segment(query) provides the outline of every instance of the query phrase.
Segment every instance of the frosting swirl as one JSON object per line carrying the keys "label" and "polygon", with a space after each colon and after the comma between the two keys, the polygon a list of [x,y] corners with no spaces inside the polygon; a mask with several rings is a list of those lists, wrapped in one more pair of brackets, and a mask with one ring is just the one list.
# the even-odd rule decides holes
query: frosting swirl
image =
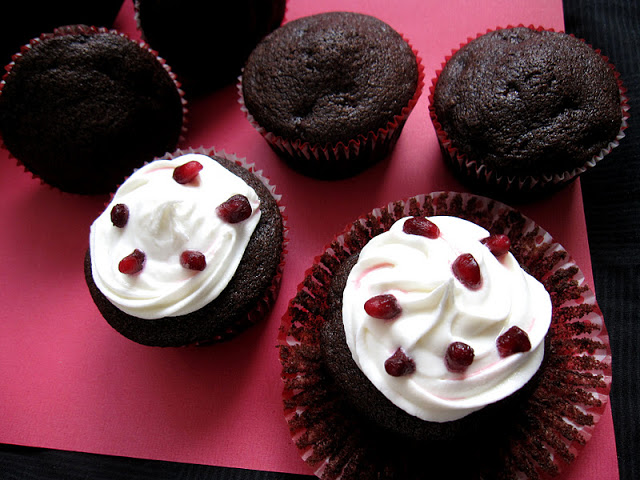
{"label": "frosting swirl", "polygon": [[[120,187],[105,210],[93,223],[90,230],[90,245],[92,274],[96,285],[108,300],[124,312],[143,319],[154,319],[188,314],[201,308],[216,298],[234,275],[261,215],[259,198],[256,192],[240,178],[206,155],[189,154],[170,160],[156,160],[135,171]],[[236,194],[245,195],[252,209],[249,217],[238,223],[229,223],[216,215],[216,208]],[[119,261],[136,249],[145,253],[144,268],[134,275],[122,274],[118,267]],[[181,184],[173,178],[174,168],[195,160],[203,166],[193,181]],[[201,272],[181,266],[180,255],[186,250],[201,252],[206,260],[206,267]],[[127,205],[129,217],[124,228],[116,228],[110,217],[112,208],[118,204]]]}
{"label": "frosting swirl", "polygon": [[[436,239],[404,233],[402,227],[409,217],[397,221],[390,230],[375,237],[362,249],[357,263],[350,272],[343,294],[343,321],[347,342],[355,362],[374,385],[393,403],[407,412],[424,420],[439,422],[456,420],[510,395],[522,387],[538,370],[544,356],[544,338],[551,322],[551,304],[549,295],[541,283],[523,271],[511,252],[497,258],[480,241],[490,235],[484,228],[458,217],[429,217],[440,230]],[[501,357],[496,346],[496,340],[514,325],[527,333],[532,348],[528,351]],[[362,307],[369,298],[385,294],[395,295],[402,313],[392,320],[373,318]],[[479,266],[482,281],[478,289],[465,286],[452,271],[452,265],[459,256],[470,252]],[[472,364],[462,373],[448,370],[445,360],[447,349],[454,342],[462,342],[472,347],[475,354]],[[400,347],[415,364],[415,370],[406,375],[392,376],[385,371],[385,363]]]}

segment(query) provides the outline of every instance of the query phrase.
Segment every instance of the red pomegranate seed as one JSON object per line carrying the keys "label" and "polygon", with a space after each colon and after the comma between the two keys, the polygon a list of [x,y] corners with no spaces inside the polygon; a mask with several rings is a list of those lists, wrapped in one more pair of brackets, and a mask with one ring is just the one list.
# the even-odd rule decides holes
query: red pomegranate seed
{"label": "red pomegranate seed", "polygon": [[175,168],[173,174],[173,178],[177,183],[182,184],[186,184],[192,181],[196,178],[203,167],[201,163],[197,161],[190,161]]}
{"label": "red pomegranate seed", "polygon": [[190,250],[186,250],[181,253],[180,258],[180,262],[182,267],[192,270],[201,271],[206,267],[206,262],[205,255],[198,251]]}
{"label": "red pomegranate seed", "polygon": [[531,348],[531,344],[527,333],[517,326],[513,326],[503,334],[498,337],[496,343],[498,351],[501,357],[506,357],[516,353],[525,352],[529,351]]}
{"label": "red pomegranate seed", "polygon": [[251,206],[248,199],[243,195],[238,194],[231,197],[226,201],[217,207],[216,212],[219,217],[229,223],[233,224],[241,222],[248,218],[252,212]]}
{"label": "red pomegranate seed", "polygon": [[114,206],[111,210],[110,214],[111,220],[113,225],[119,228],[123,228],[127,224],[129,216],[129,209],[125,204],[119,203]]}
{"label": "red pomegranate seed", "polygon": [[498,234],[496,235],[492,235],[488,237],[481,240],[481,244],[482,243],[487,246],[493,255],[498,258],[508,253],[510,248],[511,244],[510,240],[508,236],[503,234]]}
{"label": "red pomegranate seed", "polygon": [[136,248],[132,253],[123,258],[119,263],[118,268],[121,273],[131,275],[135,274],[141,271],[143,268],[146,256],[143,252]]}
{"label": "red pomegranate seed", "polygon": [[390,294],[381,294],[373,297],[367,300],[364,305],[364,308],[367,314],[375,318],[387,320],[390,320],[397,317],[401,314],[402,309],[394,295]]}
{"label": "red pomegranate seed", "polygon": [[440,233],[439,229],[436,224],[423,217],[412,217],[403,223],[403,233],[418,235],[432,239],[436,239]]}
{"label": "red pomegranate seed", "polygon": [[465,343],[461,342],[452,342],[448,348],[445,357],[445,363],[448,370],[457,373],[462,373],[472,364],[474,357],[474,351],[472,347]]}
{"label": "red pomegranate seed", "polygon": [[460,282],[468,288],[474,290],[479,289],[482,284],[482,279],[480,269],[478,264],[474,257],[468,253],[459,255],[452,265],[452,269],[455,276]]}
{"label": "red pomegranate seed", "polygon": [[415,372],[416,368],[414,360],[407,356],[403,349],[401,347],[396,350],[394,354],[385,361],[385,371],[390,375],[396,377],[407,375]]}

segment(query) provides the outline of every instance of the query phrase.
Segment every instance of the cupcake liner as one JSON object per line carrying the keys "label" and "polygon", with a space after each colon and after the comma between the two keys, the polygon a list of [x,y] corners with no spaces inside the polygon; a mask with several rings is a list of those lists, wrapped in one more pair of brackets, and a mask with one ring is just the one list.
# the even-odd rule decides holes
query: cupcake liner
{"label": "cupcake liner", "polygon": [[418,52],[405,37],[401,35],[416,57],[418,72],[418,82],[413,96],[405,107],[384,126],[375,131],[368,132],[346,142],[339,142],[335,144],[313,144],[297,139],[284,138],[268,131],[258,123],[245,106],[242,85],[242,76],[239,77],[237,87],[240,107],[249,122],[263,137],[274,151],[294,169],[304,174],[329,179],[344,178],[355,174],[382,159],[390,153],[398,139],[405,123],[421,95],[424,87],[424,67]]}
{"label": "cupcake liner", "polygon": [[[188,123],[188,107],[184,92],[181,87],[181,85],[171,68],[161,56],[147,44],[143,41],[134,40],[127,34],[113,29],[77,24],[79,25],[69,25],[56,28],[50,33],[44,33],[39,36],[32,39],[26,44],[21,47],[19,51],[12,56],[12,61],[4,67],[5,72],[0,81],[0,94],[1,96],[6,81],[15,65],[25,53],[40,43],[48,39],[68,35],[80,34],[87,35],[102,33],[116,34],[138,44],[143,49],[155,56],[176,86],[179,93],[182,106],[183,116],[181,131],[178,141],[178,146],[185,141]],[[39,180],[41,184],[49,186],[53,189],[59,189],[50,185],[38,175],[30,171],[28,167],[18,158],[13,155],[8,149],[2,140],[2,136],[0,134],[0,148],[8,152],[9,158],[15,159],[19,167],[22,167],[25,172],[31,174],[33,179]]]}
{"label": "cupcake liner", "polygon": [[199,345],[207,345],[224,341],[234,337],[248,328],[264,319],[270,312],[278,294],[287,253],[288,235],[287,217],[281,201],[282,195],[276,193],[276,188],[264,174],[262,170],[257,170],[254,163],[247,163],[246,159],[224,150],[216,150],[214,146],[206,148],[202,146],[195,148],[179,149],[172,153],[160,158],[165,159],[172,159],[187,154],[193,153],[224,158],[249,171],[263,183],[276,201],[282,218],[283,230],[283,241],[279,264],[270,286],[266,290],[263,298],[258,301],[255,307],[246,317],[227,327],[225,331],[217,335],[209,341],[196,344]]}
{"label": "cupcake liner", "polygon": [[[436,85],[443,68],[456,52],[470,42],[483,35],[502,28],[498,27],[469,38],[457,48],[453,49],[450,55],[446,56],[444,61],[436,72],[429,90],[429,113],[439,141],[444,160],[461,178],[470,180],[474,185],[488,187],[502,193],[528,196],[532,194],[555,190],[570,182],[589,169],[592,168],[616,147],[621,139],[625,137],[625,131],[628,127],[629,107],[625,88],[615,67],[599,49],[594,49],[611,69],[617,81],[620,94],[620,102],[622,114],[620,129],[614,140],[584,164],[571,170],[554,174],[535,176],[531,175],[521,176],[502,175],[487,166],[469,158],[454,146],[439,122],[433,104],[433,98]],[[553,29],[530,25],[526,28],[538,31],[556,31]],[[582,39],[577,39],[583,42],[591,48],[594,48]],[[515,27],[526,27],[522,23]],[[512,24],[505,28],[515,28]],[[569,35],[576,38],[573,34]]]}
{"label": "cupcake liner", "polygon": [[[427,473],[435,478],[450,478],[453,469],[454,478],[517,478],[538,479],[556,476],[576,457],[589,439],[606,405],[611,384],[611,361],[609,341],[602,315],[581,271],[562,246],[530,219],[504,204],[488,198],[463,193],[437,192],[395,202],[364,215],[345,228],[313,262],[282,320],[279,339],[285,417],[293,440],[305,461],[321,479],[423,478]],[[322,362],[320,331],[329,310],[327,298],[332,278],[343,261],[360,250],[373,237],[389,229],[396,220],[409,215],[448,215],[460,217],[481,225],[492,233],[506,233],[512,242],[511,251],[525,270],[541,281],[550,294],[553,307],[552,323],[547,338],[549,348],[533,389],[523,394],[515,414],[495,425],[497,433],[483,432],[482,441],[461,439],[462,444],[450,444],[443,441],[421,442],[393,437],[362,419],[333,381]],[[458,458],[462,451],[467,461],[462,465]]]}

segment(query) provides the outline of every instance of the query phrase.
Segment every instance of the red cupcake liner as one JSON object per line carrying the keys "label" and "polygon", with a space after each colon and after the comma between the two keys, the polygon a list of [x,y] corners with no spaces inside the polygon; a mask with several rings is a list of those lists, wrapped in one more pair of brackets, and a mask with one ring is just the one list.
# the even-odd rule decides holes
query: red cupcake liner
{"label": "red cupcake liner", "polygon": [[158,158],[165,159],[172,159],[187,154],[203,154],[211,157],[216,156],[230,161],[252,173],[256,177],[265,185],[277,203],[282,218],[283,230],[283,240],[279,265],[270,285],[265,291],[264,297],[257,302],[255,307],[246,317],[227,327],[225,331],[217,335],[209,341],[196,344],[199,345],[207,345],[222,342],[230,339],[264,319],[270,312],[277,298],[287,253],[288,237],[287,215],[281,201],[282,195],[276,193],[276,188],[264,174],[262,170],[257,170],[254,163],[247,163],[246,159],[224,150],[217,150],[213,147],[201,147],[194,148],[179,149],[172,153]]}
{"label": "red cupcake liner", "polygon": [[[600,309],[579,268],[561,245],[547,232],[531,220],[510,207],[495,200],[466,193],[437,192],[392,203],[360,217],[339,234],[313,262],[282,320],[279,335],[285,417],[293,440],[305,461],[321,479],[422,478],[440,464],[449,469],[459,464],[459,451],[407,440],[386,440],[382,432],[361,419],[332,380],[323,364],[319,333],[330,307],[327,298],[332,278],[349,256],[360,251],[371,238],[389,229],[396,220],[409,215],[448,215],[460,217],[481,225],[492,233],[506,233],[512,242],[511,251],[525,270],[541,281],[550,294],[553,306],[552,323],[547,337],[550,347],[538,374],[540,379],[531,393],[521,399],[521,412],[505,430],[499,446],[489,443],[486,447],[493,458],[486,460],[482,455],[472,458],[475,452],[463,451],[471,470],[466,478],[520,478],[537,479],[554,477],[573,461],[589,439],[606,406],[611,383],[611,357],[608,336]],[[484,439],[473,448],[483,448]]]}
{"label": "red cupcake liner", "polygon": [[[288,139],[268,131],[258,123],[245,106],[242,88],[242,76],[240,76],[237,86],[241,109],[250,123],[263,137],[275,152],[291,164],[293,168],[304,172],[317,169],[321,171],[335,170],[329,177],[341,178],[340,171],[349,170],[349,167],[355,167],[359,171],[385,157],[390,153],[398,139],[405,123],[421,95],[424,87],[424,67],[419,53],[402,34],[403,39],[410,47],[416,59],[418,72],[418,82],[413,96],[405,107],[384,126],[375,131],[368,132],[346,142],[339,142],[335,144],[313,144],[297,139]],[[362,167],[358,166],[358,160],[369,158]],[[306,164],[310,164],[312,168],[308,168]]]}
{"label": "red cupcake liner", "polygon": [[[624,131],[628,128],[629,106],[625,88],[615,67],[599,49],[594,49],[611,69],[617,81],[620,94],[620,102],[622,114],[620,130],[615,139],[582,166],[566,171],[553,174],[536,176],[531,175],[521,176],[502,175],[484,164],[468,158],[465,154],[458,151],[438,121],[433,104],[433,98],[436,85],[443,68],[456,52],[470,42],[490,32],[502,29],[502,27],[497,27],[478,34],[474,37],[468,37],[466,42],[460,44],[459,48],[454,48],[436,72],[429,90],[429,113],[440,144],[444,160],[452,166],[455,171],[479,184],[489,186],[506,193],[535,193],[554,189],[568,183],[586,171],[592,168],[616,147],[621,139],[625,137]],[[556,31],[556,30],[537,26],[520,24],[515,27],[524,27],[537,31]],[[592,49],[593,47],[582,39],[578,38]],[[512,24],[505,28],[515,28]],[[572,33],[568,35],[576,38]]]}
{"label": "red cupcake liner", "polygon": [[[184,142],[186,137],[188,122],[188,107],[184,92],[175,74],[163,58],[145,42],[135,40],[125,33],[103,27],[98,27],[78,24],[80,25],[69,25],[56,28],[50,33],[44,33],[39,36],[32,39],[26,44],[21,47],[19,51],[12,56],[12,61],[4,67],[5,72],[0,81],[0,95],[13,68],[23,55],[23,54],[31,49],[36,45],[48,39],[68,35],[78,34],[89,35],[101,33],[105,33],[116,34],[133,42],[138,44],[142,49],[147,51],[153,55],[163,67],[168,74],[178,90],[182,106],[183,118],[181,132],[178,142],[179,145]],[[32,178],[38,180],[42,185],[46,185],[55,190],[60,190],[50,185],[36,174],[32,172],[24,165],[22,161],[13,155],[8,149],[2,140],[2,136],[0,134],[0,148],[8,152],[8,157],[15,160],[18,167],[21,167],[25,173],[31,174]],[[69,192],[63,192],[65,193],[74,194]]]}

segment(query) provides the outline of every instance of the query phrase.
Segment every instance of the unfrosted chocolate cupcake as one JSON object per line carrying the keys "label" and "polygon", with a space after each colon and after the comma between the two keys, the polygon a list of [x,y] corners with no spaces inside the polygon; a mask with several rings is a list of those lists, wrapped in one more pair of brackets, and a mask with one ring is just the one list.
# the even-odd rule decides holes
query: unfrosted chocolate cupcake
{"label": "unfrosted chocolate cupcake", "polygon": [[[401,479],[438,478],[519,478],[538,479],[554,476],[571,463],[589,438],[607,403],[611,371],[608,338],[600,311],[581,273],[566,251],[542,228],[512,208],[488,198],[452,192],[438,192],[391,203],[358,218],[335,237],[308,270],[283,319],[279,338],[284,386],[285,417],[298,450],[317,476],[326,480],[376,478]],[[536,330],[538,301],[527,304],[523,296],[511,304],[512,312],[531,316],[520,325],[530,338],[531,349],[505,355],[505,349],[521,345],[521,333],[496,330],[494,311],[478,324],[488,311],[482,303],[459,297],[482,292],[484,281],[492,292],[484,299],[491,310],[497,304],[490,296],[505,294],[519,282],[493,276],[492,262],[511,264],[511,257],[546,290],[551,302],[551,322],[542,345]],[[459,417],[488,385],[486,374],[502,362],[516,362],[544,349],[544,359],[530,381],[504,399]],[[439,253],[455,236],[452,229],[462,218],[489,232],[492,241],[482,239],[489,252],[481,253],[482,245],[470,246],[472,256],[478,259],[480,275]],[[413,407],[395,398],[396,387],[420,381],[425,368],[443,373],[443,381],[432,383],[429,391],[409,387],[407,396],[417,400]],[[468,334],[474,356],[449,352],[448,340],[438,347],[443,326],[460,341]],[[378,254],[380,247],[406,260],[398,263]],[[505,253],[497,240],[502,233],[510,239],[510,253]],[[439,230],[435,233],[415,218],[432,218]],[[371,373],[371,366],[392,378],[384,380],[385,388],[378,387],[379,375]],[[426,269],[420,251],[429,243],[425,261],[444,268]],[[361,348],[372,351],[375,362],[363,361]],[[497,349],[499,358],[484,365],[487,353]],[[453,272],[453,285],[436,285]],[[423,420],[423,409],[433,410],[432,420]],[[388,400],[390,390],[393,404],[381,404],[380,398]],[[488,389],[493,393],[503,387],[501,382]],[[397,302],[375,297],[391,294]],[[474,387],[462,396],[453,391]],[[360,335],[354,346],[348,338]],[[478,231],[470,237],[484,236],[486,232]],[[355,272],[354,282],[344,280]],[[371,298],[369,292],[382,288]],[[404,410],[399,415],[388,409]],[[432,422],[442,426],[430,429]]]}
{"label": "unfrosted chocolate cupcake", "polygon": [[391,151],[409,114],[421,92],[422,78],[420,61],[406,40],[391,27],[379,19],[363,14],[344,12],[330,12],[305,17],[289,22],[265,38],[250,55],[243,72],[240,93],[250,120],[270,144],[293,168],[311,176],[326,178],[347,177],[383,158]]}
{"label": "unfrosted chocolate cupcake", "polygon": [[622,94],[624,90],[612,65],[586,43],[570,35],[538,28],[516,27],[488,32],[465,44],[448,59],[434,82],[430,111],[446,159],[463,178],[479,188],[515,194],[550,190],[568,182],[598,161],[616,145],[626,127],[626,100]]}
{"label": "unfrosted chocolate cupcake", "polygon": [[203,94],[217,88],[236,82],[242,67],[251,51],[264,36],[280,26],[286,9],[286,0],[239,0],[231,2],[214,2],[194,0],[134,0],[138,23],[145,40],[169,62],[181,81],[188,96]]}
{"label": "unfrosted chocolate cupcake", "polygon": [[82,26],[71,26],[62,28],[33,40],[16,55],[0,85],[0,132],[4,146],[32,173],[43,181],[66,192],[85,194],[100,194],[112,192],[133,169],[176,148],[183,131],[185,109],[181,92],[168,66],[146,46],[118,32]]}
{"label": "unfrosted chocolate cupcake", "polygon": [[90,246],[85,259],[85,277],[90,292],[102,315],[113,328],[129,339],[145,345],[166,347],[219,342],[233,337],[264,317],[275,299],[280,280],[285,250],[285,227],[278,196],[264,178],[241,160],[212,150],[177,152],[175,158],[156,160],[135,171],[116,192],[111,202],[91,226]]}

